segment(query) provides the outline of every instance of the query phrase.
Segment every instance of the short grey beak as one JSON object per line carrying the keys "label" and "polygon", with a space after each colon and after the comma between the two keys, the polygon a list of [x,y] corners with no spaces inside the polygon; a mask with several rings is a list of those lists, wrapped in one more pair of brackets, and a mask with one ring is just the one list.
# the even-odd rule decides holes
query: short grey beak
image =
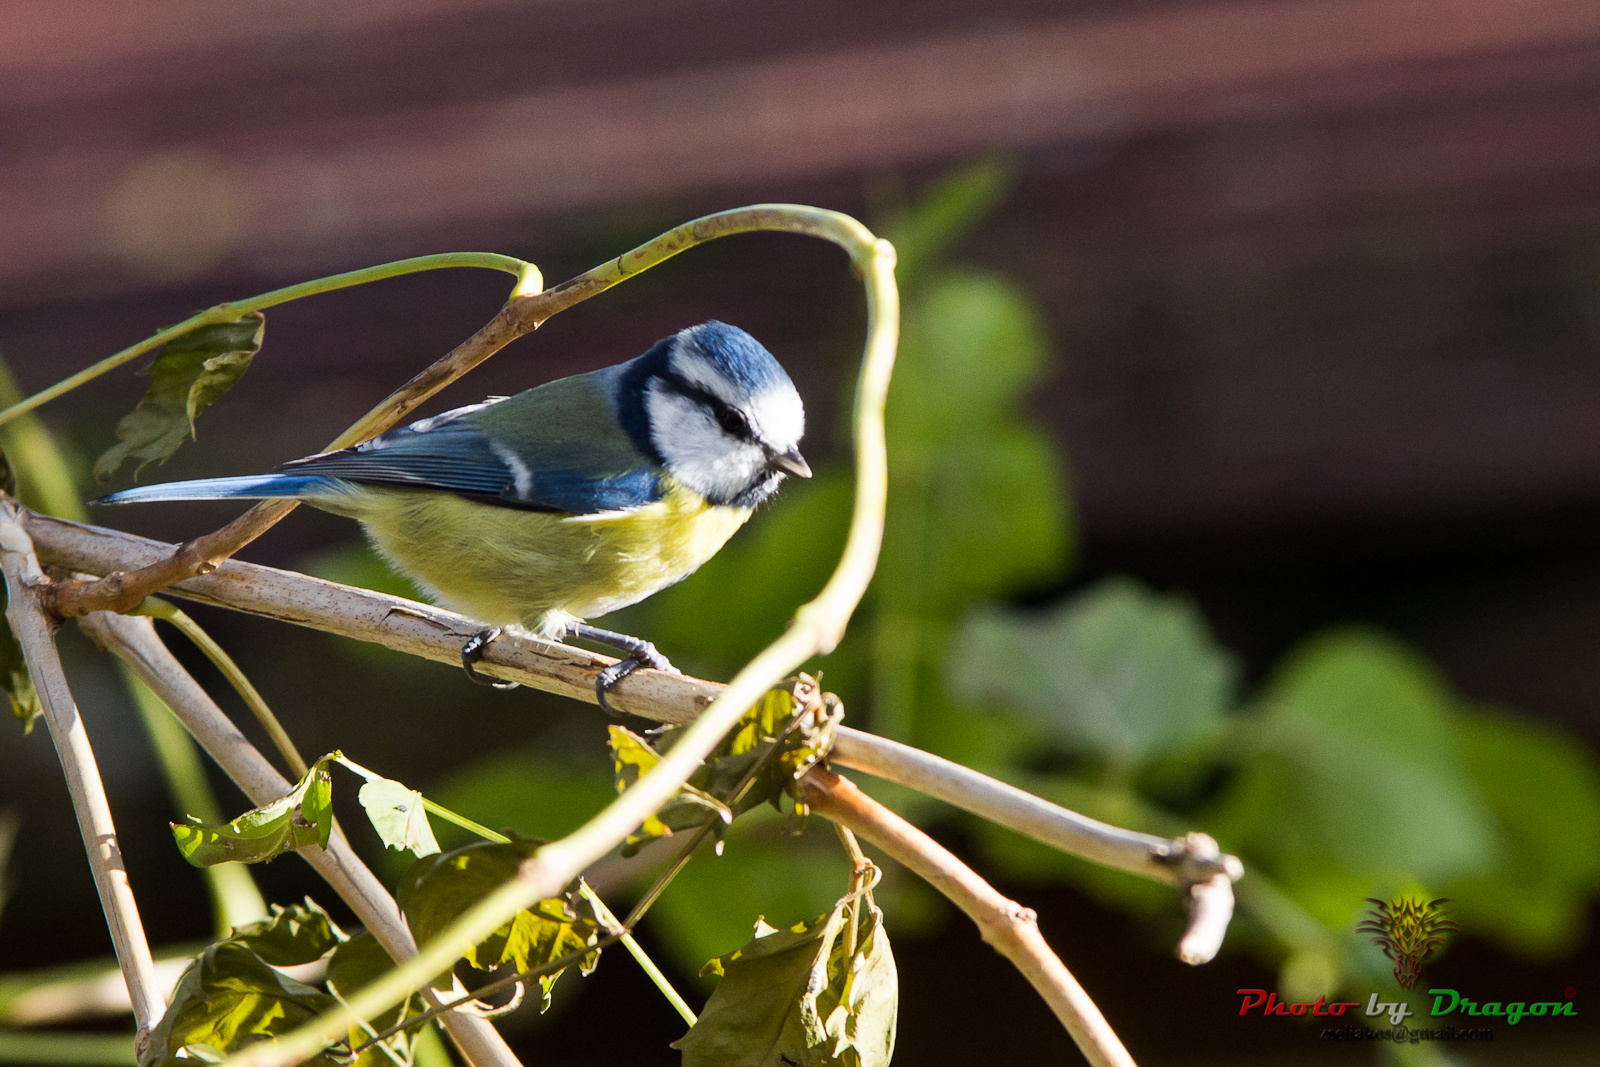
{"label": "short grey beak", "polygon": [[806,461],[797,449],[791,449],[786,452],[774,454],[769,458],[768,464],[770,468],[781,471],[799,478],[808,479],[812,477],[813,472]]}

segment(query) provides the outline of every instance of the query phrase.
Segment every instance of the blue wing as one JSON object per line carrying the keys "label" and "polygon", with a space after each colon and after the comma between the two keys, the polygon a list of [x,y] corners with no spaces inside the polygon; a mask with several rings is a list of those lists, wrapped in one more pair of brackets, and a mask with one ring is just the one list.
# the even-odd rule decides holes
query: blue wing
{"label": "blue wing", "polygon": [[359,483],[413,486],[451,492],[488,503],[524,509],[583,514],[626,509],[654,502],[663,496],[658,463],[637,449],[604,398],[607,370],[554,382],[518,395],[448,412],[387,433],[356,447],[294,461],[277,469],[287,474],[336,478]]}

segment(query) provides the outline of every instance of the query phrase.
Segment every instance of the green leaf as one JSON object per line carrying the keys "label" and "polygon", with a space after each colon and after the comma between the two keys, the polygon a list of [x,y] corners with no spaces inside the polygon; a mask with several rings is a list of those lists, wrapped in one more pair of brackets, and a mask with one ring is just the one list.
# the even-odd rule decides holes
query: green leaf
{"label": "green leaf", "polygon": [[721,977],[697,1023],[673,1046],[684,1051],[683,1067],[827,1067],[883,1067],[892,1055],[897,1017],[898,981],[879,909],[863,901],[855,954],[846,959],[841,931],[848,920],[847,898],[821,917],[779,931],[758,920],[754,938],[739,950],[711,960],[703,972]]}
{"label": "green leaf", "polygon": [[[1386,885],[1431,885],[1497,867],[1506,848],[1490,811],[1466,773],[1458,704],[1436,672],[1414,652],[1386,635],[1345,629],[1315,637],[1287,657],[1264,692],[1261,715],[1241,721],[1237,730],[1242,764],[1220,803],[1215,836],[1272,869],[1323,921],[1343,925],[1351,916],[1350,890],[1363,897]],[[1328,894],[1320,888],[1336,884],[1339,892]]]}
{"label": "green leaf", "polygon": [[250,811],[226,824],[212,826],[191,818],[189,823],[172,825],[173,834],[180,851],[192,865],[202,867],[229,861],[258,862],[310,845],[326,847],[332,827],[331,778],[328,766],[337,753],[321,758],[288,795],[273,803]]}
{"label": "green leaf", "polygon": [[1465,929],[1492,935],[1524,954],[1548,958],[1569,949],[1581,937],[1590,902],[1600,884],[1600,772],[1592,755],[1576,740],[1534,722],[1504,714],[1484,712],[1471,715],[1462,726],[1466,768],[1488,804],[1507,847],[1505,861],[1491,872],[1450,882],[1445,891],[1456,899],[1450,907]]}
{"label": "green leaf", "polygon": [[420,792],[388,779],[368,780],[359,790],[359,800],[386,847],[413,852],[420,858],[439,853],[440,849],[431,829]]}
{"label": "green leaf", "polygon": [[[347,1002],[363,988],[393,968],[393,962],[371,932],[365,932],[338,945],[328,962],[326,982],[331,993]],[[372,1030],[380,1032],[407,1018],[413,1018],[426,1010],[426,1004],[420,994],[412,994],[406,1001],[368,1020]],[[420,1035],[420,1027],[400,1032],[385,1043],[404,1060],[408,1059]],[[373,1063],[384,1062],[373,1049]]]}
{"label": "green leaf", "polygon": [[166,343],[146,371],[152,380],[135,410],[120,420],[117,427],[118,442],[100,456],[94,467],[94,477],[102,482],[110,478],[129,458],[139,461],[138,471],[153,462],[166,462],[186,440],[195,437],[195,418],[236,384],[261,347],[265,317],[257,311],[232,322],[204,326]]}
{"label": "green leaf", "polygon": [[919,195],[914,203],[876,227],[894,246],[897,254],[896,274],[904,292],[911,292],[923,272],[949,251],[950,247],[967,236],[1001,203],[1014,180],[1015,166],[1002,160],[990,158],[967,164],[941,176]]}
{"label": "green leaf", "polygon": [[[475,903],[512,878],[522,863],[533,855],[544,842],[526,837],[506,844],[481,842],[419,860],[403,878],[396,897],[419,944],[429,941]],[[463,955],[467,963],[483,971],[510,964],[521,972],[591,946],[598,940],[598,924],[571,900],[571,896],[547,899],[519,913]],[[550,990],[562,971],[540,977],[545,1010],[550,1004]],[[582,960],[581,973],[588,974],[599,961],[597,948]]]}
{"label": "green leaf", "polygon": [[[183,1049],[192,1049],[206,1059],[206,1047],[226,1053],[291,1031],[337,1005],[332,997],[274,970],[241,943],[225,941],[209,947],[181,977],[164,1016],[151,1035],[152,1056],[173,1056]],[[337,1061],[324,1054],[307,1062],[330,1067]]]}
{"label": "green leaf", "polygon": [[1068,508],[1063,492],[1064,473],[1053,441],[1027,419],[1021,405],[1044,371],[1049,353],[1040,315],[1026,294],[1009,281],[991,274],[965,270],[945,273],[910,310],[886,413],[892,493],[885,531],[884,557],[873,592],[875,606],[902,614],[950,618],[975,597],[998,597],[1057,578],[1069,553]]}
{"label": "green leaf", "polygon": [[325,911],[307,896],[302,904],[288,906],[272,905],[269,916],[233,930],[228,939],[248,948],[267,964],[279,967],[302,965],[316,961],[347,940]]}
{"label": "green leaf", "polygon": [[1047,615],[993,611],[970,616],[956,640],[963,653],[952,660],[951,688],[966,697],[1019,712],[1064,745],[1100,756],[1117,766],[1134,767],[1213,737],[1233,699],[1236,670],[1229,656],[1216,644],[1196,610],[1187,601],[1159,596],[1125,579],[1111,579],[1081,594]]}
{"label": "green leaf", "polygon": [[[698,827],[714,816],[726,826],[734,816],[728,806],[687,782],[660,811],[646,818],[639,830],[629,836],[624,843],[623,855],[632,855],[648,840],[672,835],[676,831]],[[608,727],[608,742],[613,754],[616,787],[619,794],[629,788],[659,763],[662,757],[645,739],[617,724]]]}

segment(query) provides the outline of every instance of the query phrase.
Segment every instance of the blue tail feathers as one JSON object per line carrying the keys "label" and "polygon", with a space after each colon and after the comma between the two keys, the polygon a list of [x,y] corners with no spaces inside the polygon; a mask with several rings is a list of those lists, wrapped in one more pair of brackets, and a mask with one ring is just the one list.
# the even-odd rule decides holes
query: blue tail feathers
{"label": "blue tail feathers", "polygon": [[310,498],[340,491],[343,484],[339,479],[320,476],[285,474],[213,478],[134,487],[90,501],[95,504],[121,504],[164,501],[240,499]]}

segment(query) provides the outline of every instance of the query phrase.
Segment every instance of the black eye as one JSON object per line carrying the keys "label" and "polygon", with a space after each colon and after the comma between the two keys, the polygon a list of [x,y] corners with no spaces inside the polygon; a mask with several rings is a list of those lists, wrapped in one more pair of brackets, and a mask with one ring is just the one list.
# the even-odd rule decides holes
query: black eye
{"label": "black eye", "polygon": [[723,431],[732,436],[749,440],[752,436],[748,422],[743,415],[734,409],[722,403],[715,403],[713,409],[716,419]]}

